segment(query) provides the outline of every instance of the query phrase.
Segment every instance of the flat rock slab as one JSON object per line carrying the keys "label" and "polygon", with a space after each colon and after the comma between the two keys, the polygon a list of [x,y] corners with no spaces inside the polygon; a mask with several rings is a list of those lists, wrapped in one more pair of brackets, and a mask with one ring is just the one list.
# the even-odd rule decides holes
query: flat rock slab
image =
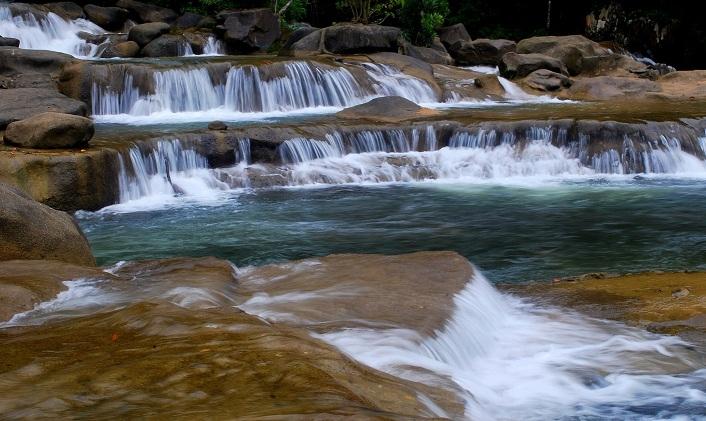
{"label": "flat rock slab", "polygon": [[85,103],[68,97],[52,89],[38,88],[18,88],[16,89],[0,89],[0,121],[0,129],[4,129],[9,123],[28,118],[34,115],[46,112],[53,112],[77,115],[80,116],[86,116],[87,112],[87,107]]}

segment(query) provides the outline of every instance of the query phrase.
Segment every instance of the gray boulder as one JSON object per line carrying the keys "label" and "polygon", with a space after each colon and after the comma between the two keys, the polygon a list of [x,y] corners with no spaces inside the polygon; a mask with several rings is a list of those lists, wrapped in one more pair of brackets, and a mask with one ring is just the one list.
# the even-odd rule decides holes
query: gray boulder
{"label": "gray boulder", "polygon": [[339,54],[385,52],[397,52],[399,46],[398,41],[401,35],[401,29],[389,26],[353,24],[347,23],[345,24],[335,25],[324,29],[324,47],[327,52]]}
{"label": "gray boulder", "polygon": [[143,57],[174,57],[183,55],[185,48],[188,44],[187,40],[181,35],[170,35],[166,34],[157,38],[150,42],[141,51]]}
{"label": "gray boulder", "polygon": [[174,26],[180,29],[184,29],[193,27],[197,27],[204,18],[204,16],[195,13],[187,12],[182,15],[174,22]]}
{"label": "gray boulder", "polygon": [[12,122],[26,119],[37,114],[48,112],[53,112],[71,114],[81,116],[87,115],[87,108],[86,104],[80,101],[73,99],[61,94],[54,89],[42,88],[18,88],[16,89],[0,89],[0,104],[4,104],[0,109],[0,129],[3,129]]}
{"label": "gray boulder", "polygon": [[32,199],[20,190],[0,182],[0,260],[55,260],[82,265],[95,266],[95,261],[88,242],[71,216],[66,213],[55,210]]}
{"label": "gray boulder", "polygon": [[259,9],[251,9],[227,11],[222,12],[216,17],[222,24],[218,28],[222,33],[222,37],[226,43],[229,52],[236,53],[247,53],[267,50],[281,35],[278,17],[269,8],[261,8]]}
{"label": "gray boulder", "polygon": [[439,37],[441,41],[447,48],[459,42],[469,42],[472,40],[465,27],[462,23],[451,25],[452,26],[443,27],[438,30]]}
{"label": "gray boulder", "polygon": [[118,0],[115,6],[128,10],[131,18],[136,21],[145,23],[152,22],[161,22],[172,23],[178,18],[178,14],[173,10],[166,8],[133,0]]}
{"label": "gray boulder", "polygon": [[307,26],[303,26],[293,31],[289,36],[286,41],[282,46],[281,51],[289,51],[295,43],[314,32],[318,31],[320,29],[308,25]]}
{"label": "gray boulder", "polygon": [[140,47],[144,47],[153,40],[170,31],[170,25],[163,22],[152,22],[136,25],[131,28],[128,34],[128,40],[136,42]]}
{"label": "gray boulder", "polygon": [[516,45],[514,41],[499,39],[492,40],[490,39],[478,39],[473,41],[456,42],[449,47],[449,52],[459,65],[475,66],[476,65],[488,65],[493,66],[498,65],[505,54],[515,51]]}
{"label": "gray boulder", "polygon": [[60,16],[65,19],[72,20],[82,18],[86,18],[82,7],[77,4],[73,2],[56,2],[52,3],[47,3],[43,5],[52,12]]}
{"label": "gray boulder", "polygon": [[565,75],[545,69],[539,69],[529,74],[524,81],[526,85],[537,90],[551,92],[560,90],[563,88],[569,88],[573,83],[571,79]]}
{"label": "gray boulder", "polygon": [[517,46],[517,52],[521,54],[529,54],[534,53],[547,55],[562,61],[566,66],[571,75],[577,75],[583,72],[584,62],[587,58],[612,54],[609,50],[601,46],[597,43],[581,35],[571,35],[569,36],[549,36],[528,38],[520,41]]}
{"label": "gray boulder", "polygon": [[140,46],[136,42],[132,41],[127,41],[114,44],[112,44],[105,49],[101,55],[101,57],[106,58],[130,58],[138,56],[140,50]]}
{"label": "gray boulder", "polygon": [[104,7],[91,4],[87,4],[84,8],[85,13],[88,19],[97,25],[108,30],[119,30],[127,20],[128,16],[128,11],[122,8],[116,7]]}
{"label": "gray boulder", "polygon": [[432,109],[421,107],[413,102],[404,98],[396,96],[382,97],[376,98],[366,103],[344,109],[336,114],[337,117],[346,119],[359,120],[364,120],[388,123],[396,123],[404,121],[440,115],[440,112]]}
{"label": "gray boulder", "polygon": [[566,66],[559,60],[555,58],[541,54],[525,54],[509,53],[503,56],[499,66],[500,74],[510,79],[520,78],[524,77],[537,70],[542,69],[546,69],[560,74],[569,75]]}
{"label": "gray boulder", "polygon": [[[415,46],[408,42],[404,42],[402,48],[405,55],[418,59],[431,64],[451,65],[455,62],[445,49],[441,50],[438,48],[431,48]],[[440,44],[442,49],[444,46]]]}
{"label": "gray boulder", "polygon": [[19,147],[41,149],[62,149],[79,147],[87,145],[94,133],[93,121],[87,117],[51,112],[45,112],[22,120],[10,123],[6,129],[4,137],[5,143]]}

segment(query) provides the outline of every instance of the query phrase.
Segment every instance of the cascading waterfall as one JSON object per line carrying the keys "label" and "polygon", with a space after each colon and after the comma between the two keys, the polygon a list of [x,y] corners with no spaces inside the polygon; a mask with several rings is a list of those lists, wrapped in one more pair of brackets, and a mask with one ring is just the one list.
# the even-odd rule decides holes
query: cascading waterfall
{"label": "cascading waterfall", "polygon": [[164,201],[166,197],[171,197],[178,195],[204,197],[213,197],[219,190],[223,190],[228,187],[218,180],[208,168],[208,161],[194,150],[184,148],[180,140],[159,140],[154,146],[148,147],[133,146],[126,153],[119,156],[119,180],[120,202],[124,203],[145,198],[149,200]]}
{"label": "cascading waterfall", "polygon": [[460,395],[466,402],[466,413],[469,419],[491,420],[604,419],[641,419],[657,407],[661,409],[658,418],[667,419],[701,413],[706,403],[706,375],[699,358],[679,337],[656,335],[617,323],[592,319],[565,310],[538,307],[497,291],[481,274],[477,273],[462,292],[454,298],[455,309],[444,328],[427,337],[409,329],[349,329],[317,335],[363,363],[394,375],[417,381],[430,382],[430,374],[413,368],[422,368],[443,377],[449,376],[460,389]]}
{"label": "cascading waterfall", "polygon": [[373,63],[362,63],[363,67],[367,70],[368,74],[375,82],[375,89],[378,94],[384,96],[398,96],[406,98],[416,103],[435,103],[439,101],[438,97],[427,83],[420,79],[402,73],[394,67],[388,65]]}
{"label": "cascading waterfall", "polygon": [[0,5],[0,36],[15,38],[20,40],[20,48],[27,49],[35,49],[55,51],[72,55],[81,58],[97,56],[100,51],[100,46],[88,42],[80,37],[81,32],[92,34],[101,34],[106,33],[103,29],[87,20],[83,19],[68,21],[55,14],[50,12],[44,17],[39,19],[30,13],[14,15],[9,7]]}

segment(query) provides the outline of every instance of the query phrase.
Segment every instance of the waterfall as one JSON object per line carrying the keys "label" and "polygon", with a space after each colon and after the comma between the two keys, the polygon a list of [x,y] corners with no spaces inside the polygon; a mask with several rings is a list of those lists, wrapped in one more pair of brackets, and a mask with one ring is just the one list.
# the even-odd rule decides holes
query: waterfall
{"label": "waterfall", "polygon": [[278,147],[280,158],[284,163],[299,163],[317,159],[334,157],[343,155],[342,143],[336,142],[336,138],[332,137],[325,141],[302,138],[298,138],[287,140]]}
{"label": "waterfall", "polygon": [[503,77],[498,76],[498,80],[501,85],[506,92],[505,96],[509,99],[514,100],[528,100],[535,99],[538,97],[526,93],[516,84]]}
{"label": "waterfall", "polygon": [[417,103],[434,103],[439,101],[438,97],[430,86],[425,81],[405,74],[393,67],[388,65],[371,63],[362,63],[363,67],[366,69],[368,74],[374,82],[374,88],[377,94],[381,96],[398,96],[403,97]]}
{"label": "waterfall", "polygon": [[39,19],[30,13],[20,14],[13,16],[11,8],[6,6],[0,6],[0,36],[20,39],[20,48],[56,51],[82,58],[98,56],[100,46],[87,42],[79,36],[81,32],[92,34],[104,34],[104,30],[98,26],[84,19],[68,21],[51,12]]}
{"label": "waterfall", "polygon": [[443,379],[450,378],[460,390],[454,390],[466,403],[467,419],[496,420],[601,419],[642,419],[657,408],[661,411],[657,418],[678,419],[677,415],[702,414],[706,399],[706,374],[698,354],[690,351],[688,345],[676,336],[661,336],[613,322],[596,320],[566,310],[536,306],[497,291],[478,271],[464,289],[454,297],[454,310],[444,327],[427,337],[414,330],[399,328],[351,328],[316,335],[362,363],[395,376],[425,383],[444,384]]}
{"label": "waterfall", "polygon": [[209,36],[205,45],[203,49],[202,55],[207,56],[216,56],[225,54],[225,47],[222,42],[213,36]]}
{"label": "waterfall", "polygon": [[172,197],[176,195],[210,197],[220,190],[227,188],[225,184],[219,182],[208,168],[208,163],[205,157],[190,149],[185,149],[179,140],[161,140],[150,146],[133,146],[127,152],[119,156],[119,179],[120,202],[124,203],[145,198],[153,198],[159,202],[164,201],[165,197]]}

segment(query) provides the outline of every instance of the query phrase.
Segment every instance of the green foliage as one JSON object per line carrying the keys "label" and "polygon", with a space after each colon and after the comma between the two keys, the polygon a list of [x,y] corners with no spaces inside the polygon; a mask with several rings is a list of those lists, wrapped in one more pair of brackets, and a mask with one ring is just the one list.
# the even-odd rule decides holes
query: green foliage
{"label": "green foliage", "polygon": [[339,11],[344,13],[349,12],[351,17],[351,22],[370,23],[374,23],[381,24],[386,20],[395,16],[403,0],[337,0],[336,4]]}
{"label": "green foliage", "polygon": [[448,0],[402,0],[402,6],[400,14],[400,20],[406,36],[414,45],[429,46],[432,42],[438,28],[443,26],[445,20],[449,13],[449,7]]}

